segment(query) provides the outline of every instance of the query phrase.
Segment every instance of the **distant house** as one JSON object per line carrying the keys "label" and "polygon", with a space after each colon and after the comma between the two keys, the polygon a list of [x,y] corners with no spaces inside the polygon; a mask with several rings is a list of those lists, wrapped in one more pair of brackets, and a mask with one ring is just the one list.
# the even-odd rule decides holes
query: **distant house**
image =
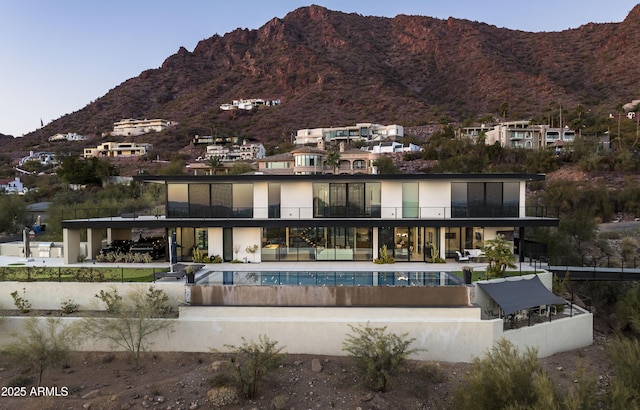
{"label": "distant house", "polygon": [[361,150],[378,154],[381,153],[392,153],[415,152],[419,152],[424,150],[421,147],[412,143],[407,144],[403,144],[399,142],[393,141],[388,141],[384,142],[380,142],[377,144],[367,146],[361,148]]}
{"label": "distant house", "polygon": [[481,135],[484,135],[484,143],[491,146],[497,142],[503,147],[531,149],[536,150],[550,148],[555,148],[560,145],[564,145],[573,142],[575,138],[575,131],[567,127],[561,128],[551,127],[548,125],[542,125],[532,124],[528,121],[522,120],[501,123],[488,127],[483,125],[480,127],[467,127],[460,129],[457,136],[469,138],[477,142]]}
{"label": "distant house", "polygon": [[29,155],[24,157],[19,160],[19,166],[23,165],[29,161],[36,161],[43,165],[48,165],[52,164],[56,162],[56,155],[52,152],[38,152],[30,151]]}
{"label": "distant house", "polygon": [[69,133],[65,134],[59,133],[52,136],[47,139],[51,142],[70,141],[83,141],[88,139],[88,137],[74,133]]}
{"label": "distant house", "polygon": [[375,173],[373,163],[378,155],[358,149],[345,150],[345,143],[339,144],[339,161],[335,166],[327,164],[328,151],[324,149],[324,145],[321,140],[316,148],[307,146],[295,149],[290,153],[280,154],[257,160],[258,166],[258,171],[264,174],[277,175],[309,175],[332,174],[354,175],[357,174],[371,174]]}
{"label": "distant house", "polygon": [[389,140],[394,140],[404,136],[404,130],[402,126],[398,125],[384,125],[368,123],[359,123],[352,126],[325,128],[301,129],[296,132],[295,145],[317,144],[319,140],[323,140],[326,144],[344,142],[354,142],[358,141],[371,142]]}
{"label": "distant house", "polygon": [[160,132],[178,124],[177,122],[161,119],[152,119],[150,120],[146,119],[142,120],[132,119],[124,119],[114,123],[113,131],[110,135],[115,136],[136,136],[146,134],[152,132]]}
{"label": "distant house", "polygon": [[273,100],[267,100],[257,98],[259,99],[245,99],[235,100],[231,103],[226,103],[221,105],[219,108],[226,111],[239,109],[242,110],[251,110],[257,107],[262,106],[276,106],[281,104],[281,100],[277,99]]}
{"label": "distant house", "polygon": [[266,154],[265,146],[261,143],[247,143],[245,140],[242,145],[233,145],[229,146],[225,145],[211,145],[207,146],[206,156],[202,159],[206,160],[215,157],[224,162],[231,162],[241,160],[252,160],[264,158]]}
{"label": "distant house", "polygon": [[0,191],[11,194],[23,194],[28,192],[28,188],[24,187],[23,183],[21,182],[20,177],[16,177],[13,179],[4,179],[0,180]]}
{"label": "distant house", "polygon": [[144,155],[152,149],[152,144],[143,143],[139,144],[127,142],[126,143],[110,142],[99,144],[96,148],[84,148],[84,158],[97,157],[131,157]]}

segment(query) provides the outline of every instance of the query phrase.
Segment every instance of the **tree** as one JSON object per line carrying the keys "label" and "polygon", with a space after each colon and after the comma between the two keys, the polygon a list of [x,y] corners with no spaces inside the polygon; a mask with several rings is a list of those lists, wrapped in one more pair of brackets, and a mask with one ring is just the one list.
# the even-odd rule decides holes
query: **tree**
{"label": "tree", "polygon": [[56,172],[61,180],[69,184],[86,185],[94,185],[101,186],[102,182],[112,176],[118,175],[118,169],[107,161],[94,157],[85,159],[75,156],[65,156],[62,161]]}
{"label": "tree", "polygon": [[512,251],[510,242],[503,235],[498,234],[495,239],[487,240],[483,249],[489,264],[487,267],[487,277],[503,276],[507,268],[516,268],[515,260],[515,256]]}
{"label": "tree", "polygon": [[126,302],[109,292],[101,292],[103,302],[107,299],[112,303],[109,307],[113,317],[88,317],[83,319],[80,326],[86,337],[98,340],[106,340],[113,349],[122,348],[129,352],[133,367],[138,368],[141,353],[148,350],[152,344],[151,337],[159,333],[168,333],[172,331],[173,323],[165,318],[171,311],[167,304],[168,297],[163,291],[152,286],[146,291],[142,288],[135,289],[128,294]]}
{"label": "tree", "polygon": [[332,168],[334,175],[336,172],[336,170],[340,163],[340,154],[338,151],[330,150],[332,151],[328,151],[325,161],[325,165]]}
{"label": "tree", "polygon": [[211,169],[211,175],[215,175],[222,167],[222,162],[220,158],[214,155],[213,155],[208,158],[206,163]]}
{"label": "tree", "polygon": [[386,327],[373,328],[368,325],[356,327],[349,325],[354,334],[348,334],[343,344],[343,350],[347,352],[355,359],[357,367],[363,372],[370,386],[377,391],[385,392],[391,378],[398,374],[403,368],[408,356],[418,351],[420,349],[408,349],[415,339],[406,339],[407,334],[399,335],[386,333]]}
{"label": "tree", "polygon": [[398,171],[393,162],[391,158],[386,156],[379,156],[372,164],[377,167],[377,172],[380,174],[394,174],[398,172]]}
{"label": "tree", "polygon": [[75,333],[66,326],[61,323],[60,319],[56,318],[47,318],[44,327],[37,317],[31,317],[26,319],[24,326],[24,334],[17,337],[16,341],[6,346],[3,350],[3,352],[19,360],[26,365],[34,367],[38,373],[38,386],[41,385],[43,375],[46,369],[52,366],[63,363],[69,358],[72,344],[75,339]]}
{"label": "tree", "polygon": [[507,118],[509,111],[509,106],[508,101],[506,101],[502,103],[499,110],[502,118],[505,119]]}
{"label": "tree", "polygon": [[0,232],[4,232],[17,233],[24,226],[28,224],[28,214],[26,205],[22,196],[14,195],[0,195]]}
{"label": "tree", "polygon": [[245,162],[235,162],[229,171],[229,174],[236,175],[242,174],[254,171],[254,168],[249,163]]}

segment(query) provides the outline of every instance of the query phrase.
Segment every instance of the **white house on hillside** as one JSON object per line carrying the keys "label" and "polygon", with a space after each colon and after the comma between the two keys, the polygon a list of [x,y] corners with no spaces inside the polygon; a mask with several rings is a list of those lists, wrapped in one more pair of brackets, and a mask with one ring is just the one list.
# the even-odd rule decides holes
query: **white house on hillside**
{"label": "white house on hillside", "polygon": [[319,140],[323,140],[326,144],[354,141],[361,141],[368,142],[388,140],[394,140],[404,136],[404,130],[402,126],[398,125],[383,125],[368,123],[359,123],[352,126],[348,126],[328,128],[298,129],[296,134],[295,145],[317,144]]}
{"label": "white house on hillside", "polygon": [[142,120],[132,119],[124,119],[114,123],[114,127],[111,135],[116,136],[136,136],[153,132],[160,132],[178,124],[177,122],[161,119],[152,119],[150,120],[146,119]]}

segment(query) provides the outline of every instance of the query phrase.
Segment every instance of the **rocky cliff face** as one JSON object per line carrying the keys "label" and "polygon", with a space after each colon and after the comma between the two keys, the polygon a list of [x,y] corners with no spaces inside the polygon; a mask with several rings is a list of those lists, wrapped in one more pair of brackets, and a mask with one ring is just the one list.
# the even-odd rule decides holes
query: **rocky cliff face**
{"label": "rocky cliff face", "polygon": [[[612,111],[616,104],[640,97],[640,82],[637,78],[637,57],[640,53],[640,42],[636,41],[640,22],[640,8],[638,4],[622,23],[590,24],[561,32],[531,33],[500,28],[473,21],[402,15],[390,19],[341,13],[315,6],[296,9],[282,19],[273,18],[258,30],[238,30],[201,41],[191,53],[182,47],[157,69],[144,71],[137,77],[127,80],[79,111],[65,116],[27,137],[40,142],[57,132],[99,133],[110,130],[114,121],[124,118],[165,118],[182,123],[164,141],[186,143],[193,134],[229,134],[255,137],[267,141],[282,140],[299,128],[329,126],[362,122],[398,123],[406,125],[419,125],[445,118],[453,121],[500,112],[499,107],[506,102],[512,118],[526,118],[547,113],[552,103],[574,108],[578,103],[590,108]],[[249,112],[222,112],[219,105],[240,98],[282,99],[282,106]]]}

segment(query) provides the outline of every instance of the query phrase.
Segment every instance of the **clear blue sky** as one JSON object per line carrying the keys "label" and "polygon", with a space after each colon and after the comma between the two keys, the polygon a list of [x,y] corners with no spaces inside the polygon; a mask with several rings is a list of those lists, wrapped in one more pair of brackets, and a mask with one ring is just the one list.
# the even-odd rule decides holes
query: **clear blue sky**
{"label": "clear blue sky", "polygon": [[147,69],[158,68],[166,58],[173,54],[182,46],[192,52],[198,41],[217,34],[222,35],[237,28],[257,29],[274,17],[282,18],[296,8],[316,4],[335,10],[377,16],[393,17],[399,14],[420,15],[444,19],[451,17],[482,22],[505,28],[534,32],[567,30],[591,22],[597,23],[622,22],[635,4],[636,0],[543,0],[523,2],[516,0],[344,0],[306,2],[291,0],[264,1],[260,0],[226,1],[206,0],[0,0],[0,133],[18,136],[38,129],[41,120],[47,123],[82,108],[121,83]]}

